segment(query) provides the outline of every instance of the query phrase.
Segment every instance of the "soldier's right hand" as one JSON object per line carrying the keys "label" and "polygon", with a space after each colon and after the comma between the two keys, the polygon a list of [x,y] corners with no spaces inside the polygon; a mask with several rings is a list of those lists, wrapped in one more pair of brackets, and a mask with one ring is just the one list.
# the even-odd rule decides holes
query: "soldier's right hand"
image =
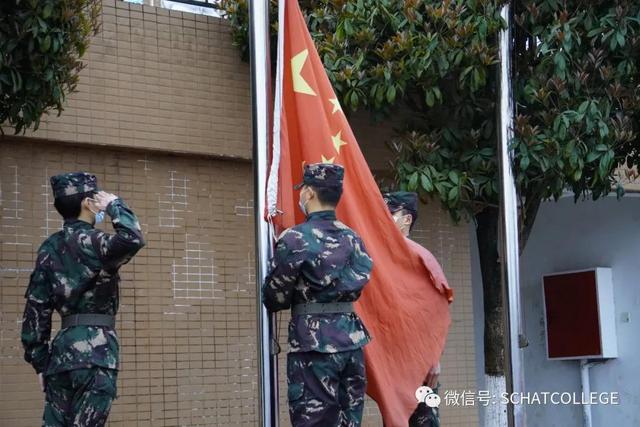
{"label": "soldier's right hand", "polygon": [[94,197],[95,203],[95,207],[100,210],[105,210],[110,203],[118,198],[116,195],[102,191],[99,191]]}

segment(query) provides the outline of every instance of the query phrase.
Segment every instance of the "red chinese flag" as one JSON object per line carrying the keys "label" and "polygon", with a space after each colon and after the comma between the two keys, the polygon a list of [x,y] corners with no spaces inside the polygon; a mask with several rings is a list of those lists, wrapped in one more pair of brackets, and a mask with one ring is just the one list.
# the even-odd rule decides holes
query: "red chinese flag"
{"label": "red chinese flag", "polygon": [[287,1],[284,24],[284,45],[280,145],[277,208],[281,213],[273,218],[278,232],[305,220],[298,208],[298,194],[292,186],[302,181],[303,163],[332,162],[345,167],[344,192],[337,211],[337,217],[361,236],[374,263],[372,278],[355,306],[374,339],[365,348],[368,387],[367,392],[378,404],[387,426],[405,427],[417,404],[415,393],[430,369],[439,359],[444,347],[450,321],[448,302],[451,298],[451,292],[436,261],[411,247],[395,225],[337,99],[309,33],[297,1]]}

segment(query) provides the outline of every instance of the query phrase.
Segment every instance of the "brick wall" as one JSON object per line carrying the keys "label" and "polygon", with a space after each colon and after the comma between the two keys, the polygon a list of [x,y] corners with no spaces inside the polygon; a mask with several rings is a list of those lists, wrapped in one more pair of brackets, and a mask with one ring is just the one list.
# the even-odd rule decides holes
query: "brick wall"
{"label": "brick wall", "polygon": [[103,0],[102,30],[93,40],[86,56],[87,67],[82,71],[78,92],[72,95],[62,117],[48,116],[33,137],[86,144],[95,144],[186,153],[196,153],[249,159],[251,155],[250,94],[249,66],[240,61],[238,51],[232,46],[228,23],[221,19],[110,0]]}
{"label": "brick wall", "polygon": [[153,154],[144,154],[104,148],[63,146],[52,142],[42,143],[20,140],[5,142],[0,145],[0,178],[2,217],[0,225],[0,308],[1,312],[0,375],[0,426],[37,426],[42,411],[42,399],[33,370],[23,360],[19,338],[25,290],[39,244],[62,225],[53,204],[47,177],[71,169],[86,169],[96,174],[102,188],[122,196],[140,218],[147,245],[133,261],[122,268],[121,304],[117,325],[122,350],[119,392],[110,420],[111,426],[244,425],[256,423],[256,351],[252,187],[250,163]]}

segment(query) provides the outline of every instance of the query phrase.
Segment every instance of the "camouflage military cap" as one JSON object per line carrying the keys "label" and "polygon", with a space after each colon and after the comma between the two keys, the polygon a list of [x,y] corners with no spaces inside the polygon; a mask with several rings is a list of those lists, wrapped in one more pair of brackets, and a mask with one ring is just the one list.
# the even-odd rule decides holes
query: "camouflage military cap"
{"label": "camouflage military cap", "polygon": [[68,173],[54,176],[49,179],[52,187],[54,198],[56,198],[94,191],[98,191],[97,180],[96,176],[85,172],[78,172],[74,173]]}
{"label": "camouflage military cap", "polygon": [[315,164],[309,164],[304,166],[303,182],[295,186],[295,189],[298,189],[305,185],[316,187],[329,188],[333,188],[337,189],[342,188],[344,173],[344,168],[339,165],[324,163],[317,163]]}
{"label": "camouflage military cap", "polygon": [[410,212],[415,220],[417,217],[417,205],[418,199],[417,194],[413,192],[397,191],[398,192],[386,193],[383,196],[384,200],[391,213],[394,213],[400,210],[406,210]]}

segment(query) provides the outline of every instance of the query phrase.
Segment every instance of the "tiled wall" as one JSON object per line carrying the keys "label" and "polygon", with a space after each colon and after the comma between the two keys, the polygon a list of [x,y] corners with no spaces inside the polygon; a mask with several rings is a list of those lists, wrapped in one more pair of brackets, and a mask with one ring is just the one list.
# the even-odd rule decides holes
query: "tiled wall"
{"label": "tiled wall", "polygon": [[72,95],[63,115],[58,117],[54,114],[49,115],[34,137],[88,144],[96,144],[237,157],[248,159],[251,155],[251,122],[249,66],[240,60],[237,49],[232,45],[228,24],[222,19],[173,11],[112,0],[104,0],[101,32],[93,39],[85,59],[88,66],[82,71],[78,92]]}
{"label": "tiled wall", "polygon": [[256,350],[252,188],[251,167],[249,163],[129,153],[111,149],[63,146],[50,142],[45,145],[26,141],[5,142],[0,145],[0,182],[2,219],[0,223],[0,314],[0,426],[38,426],[42,408],[42,394],[38,391],[35,373],[22,359],[22,350],[19,339],[25,291],[38,247],[45,237],[59,229],[61,221],[53,206],[47,177],[68,170],[89,170],[97,175],[101,187],[122,196],[138,215],[148,244],[132,262],[122,268],[121,304],[117,325],[122,350],[119,395],[110,418],[111,426],[250,425],[256,420]]}

